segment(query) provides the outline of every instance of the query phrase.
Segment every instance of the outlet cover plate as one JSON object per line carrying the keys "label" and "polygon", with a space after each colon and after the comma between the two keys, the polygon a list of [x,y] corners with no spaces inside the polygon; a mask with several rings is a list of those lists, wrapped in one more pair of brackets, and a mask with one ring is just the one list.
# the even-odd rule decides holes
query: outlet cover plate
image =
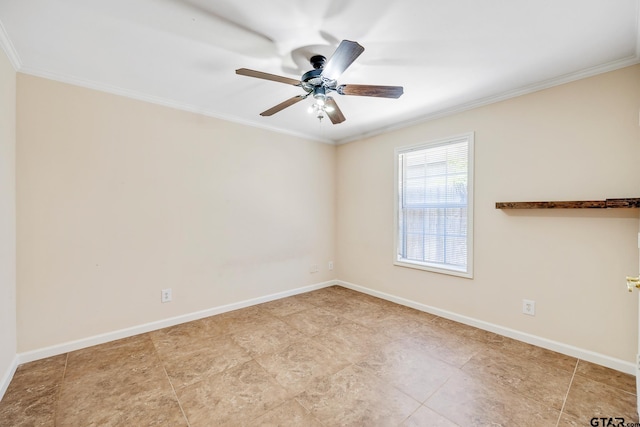
{"label": "outlet cover plate", "polygon": [[535,316],[535,302],[536,301],[523,299],[523,303],[522,310],[523,314],[529,315],[531,316]]}

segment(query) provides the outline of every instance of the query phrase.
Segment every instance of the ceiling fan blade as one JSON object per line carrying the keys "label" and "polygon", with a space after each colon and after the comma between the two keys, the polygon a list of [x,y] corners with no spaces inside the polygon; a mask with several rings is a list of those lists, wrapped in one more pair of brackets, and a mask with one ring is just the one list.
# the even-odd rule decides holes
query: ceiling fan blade
{"label": "ceiling fan blade", "polygon": [[299,95],[291,98],[265,111],[259,114],[262,116],[270,116],[306,98],[307,97],[303,95]]}
{"label": "ceiling fan blade", "polygon": [[326,107],[325,111],[327,115],[330,119],[333,124],[338,124],[344,122],[346,119],[335,101],[332,97],[327,97],[325,103]]}
{"label": "ceiling fan blade", "polygon": [[369,85],[346,84],[344,85],[340,85],[336,90],[339,94],[344,95],[366,96],[390,98],[399,98],[403,93],[403,86],[391,86]]}
{"label": "ceiling fan blade", "polygon": [[324,67],[322,72],[322,76],[332,80],[337,80],[340,76],[355,60],[364,50],[364,47],[355,42],[347,40],[343,40]]}
{"label": "ceiling fan blade", "polygon": [[236,69],[236,74],[246,76],[258,78],[273,81],[289,84],[296,86],[300,86],[300,81],[290,78],[262,72],[244,68]]}

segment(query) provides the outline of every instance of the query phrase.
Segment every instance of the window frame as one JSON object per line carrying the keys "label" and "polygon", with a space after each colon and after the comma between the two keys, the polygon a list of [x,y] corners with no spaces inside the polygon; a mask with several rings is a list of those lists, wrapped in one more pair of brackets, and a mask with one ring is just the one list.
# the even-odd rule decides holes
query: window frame
{"label": "window frame", "polygon": [[[396,147],[394,151],[394,232],[393,265],[410,268],[455,276],[472,279],[474,270],[473,259],[473,245],[474,191],[474,132],[460,134],[408,146]],[[400,212],[400,168],[399,161],[402,154],[454,143],[467,140],[467,233],[466,237],[467,245],[467,261],[466,270],[452,268],[443,264],[419,262],[401,258],[399,245],[400,241],[399,216]]]}

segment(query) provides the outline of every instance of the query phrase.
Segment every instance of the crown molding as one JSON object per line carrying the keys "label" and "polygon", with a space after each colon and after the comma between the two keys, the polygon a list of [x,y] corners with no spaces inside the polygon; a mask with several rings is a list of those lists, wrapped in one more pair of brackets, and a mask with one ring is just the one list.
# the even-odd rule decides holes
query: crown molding
{"label": "crown molding", "polygon": [[289,131],[266,125],[262,125],[235,117],[203,109],[197,106],[178,102],[168,99],[147,94],[140,92],[122,88],[68,75],[64,75],[30,67],[22,67],[18,71],[24,74],[47,79],[85,88],[162,106],[174,109],[197,114],[234,123],[250,127],[288,135],[302,139],[334,145],[334,141],[327,139],[316,138],[312,136],[300,133]]}
{"label": "crown molding", "polygon": [[[445,109],[440,110],[406,121],[400,122],[390,126],[368,133],[355,136],[337,141],[335,145],[340,145],[371,137],[431,121],[449,116],[480,107],[488,105],[547,89],[608,72],[635,65],[640,63],[640,53],[636,55],[624,58],[604,64],[588,68],[536,83],[517,88],[497,95],[481,98],[467,102]],[[636,50],[640,51],[640,29],[638,35],[638,41]]]}
{"label": "crown molding", "polygon": [[[508,91],[497,95],[481,98],[427,114],[411,120],[399,122],[393,125],[345,138],[336,140],[317,138],[301,133],[288,131],[267,125],[263,125],[210,111],[204,110],[196,106],[182,103],[142,93],[72,76],[57,74],[42,70],[26,67],[15,67],[20,64],[19,59],[8,38],[6,38],[7,44],[15,54],[14,68],[21,73],[69,84],[133,99],[179,110],[198,114],[247,126],[332,145],[340,145],[364,139],[442,118],[477,108],[539,91],[608,72],[613,71],[640,63],[640,55],[636,55],[578,71]],[[4,30],[0,24],[0,43],[5,47]],[[640,46],[640,29],[639,31],[637,46]]]}
{"label": "crown molding", "polygon": [[18,72],[70,84],[134,99],[175,109],[194,113],[239,124],[313,141],[334,145],[340,145],[376,136],[449,116],[473,109],[557,86],[640,63],[640,0],[636,0],[636,46],[634,55],[604,64],[592,67],[540,82],[518,88],[498,94],[473,100],[447,108],[432,112],[386,126],[340,139],[321,138],[253,122],[203,109],[194,105],[185,104],[175,101],[79,78],[73,76],[57,74],[42,70],[23,67],[21,60],[3,25],[0,20],[0,45],[5,52],[14,69]]}
{"label": "crown molding", "polygon": [[17,52],[6,31],[1,21],[0,22],[0,46],[7,56],[11,64],[16,72],[21,70],[22,63]]}

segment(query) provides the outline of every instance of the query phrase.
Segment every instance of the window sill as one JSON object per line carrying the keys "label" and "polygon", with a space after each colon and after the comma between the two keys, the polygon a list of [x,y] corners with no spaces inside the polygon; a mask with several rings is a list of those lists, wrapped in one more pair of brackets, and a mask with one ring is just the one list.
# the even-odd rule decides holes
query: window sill
{"label": "window sill", "polygon": [[405,261],[401,261],[395,260],[394,265],[396,266],[415,269],[448,275],[466,278],[473,279],[473,272],[471,271],[459,270],[448,267],[440,267],[436,264],[425,264],[414,262]]}

